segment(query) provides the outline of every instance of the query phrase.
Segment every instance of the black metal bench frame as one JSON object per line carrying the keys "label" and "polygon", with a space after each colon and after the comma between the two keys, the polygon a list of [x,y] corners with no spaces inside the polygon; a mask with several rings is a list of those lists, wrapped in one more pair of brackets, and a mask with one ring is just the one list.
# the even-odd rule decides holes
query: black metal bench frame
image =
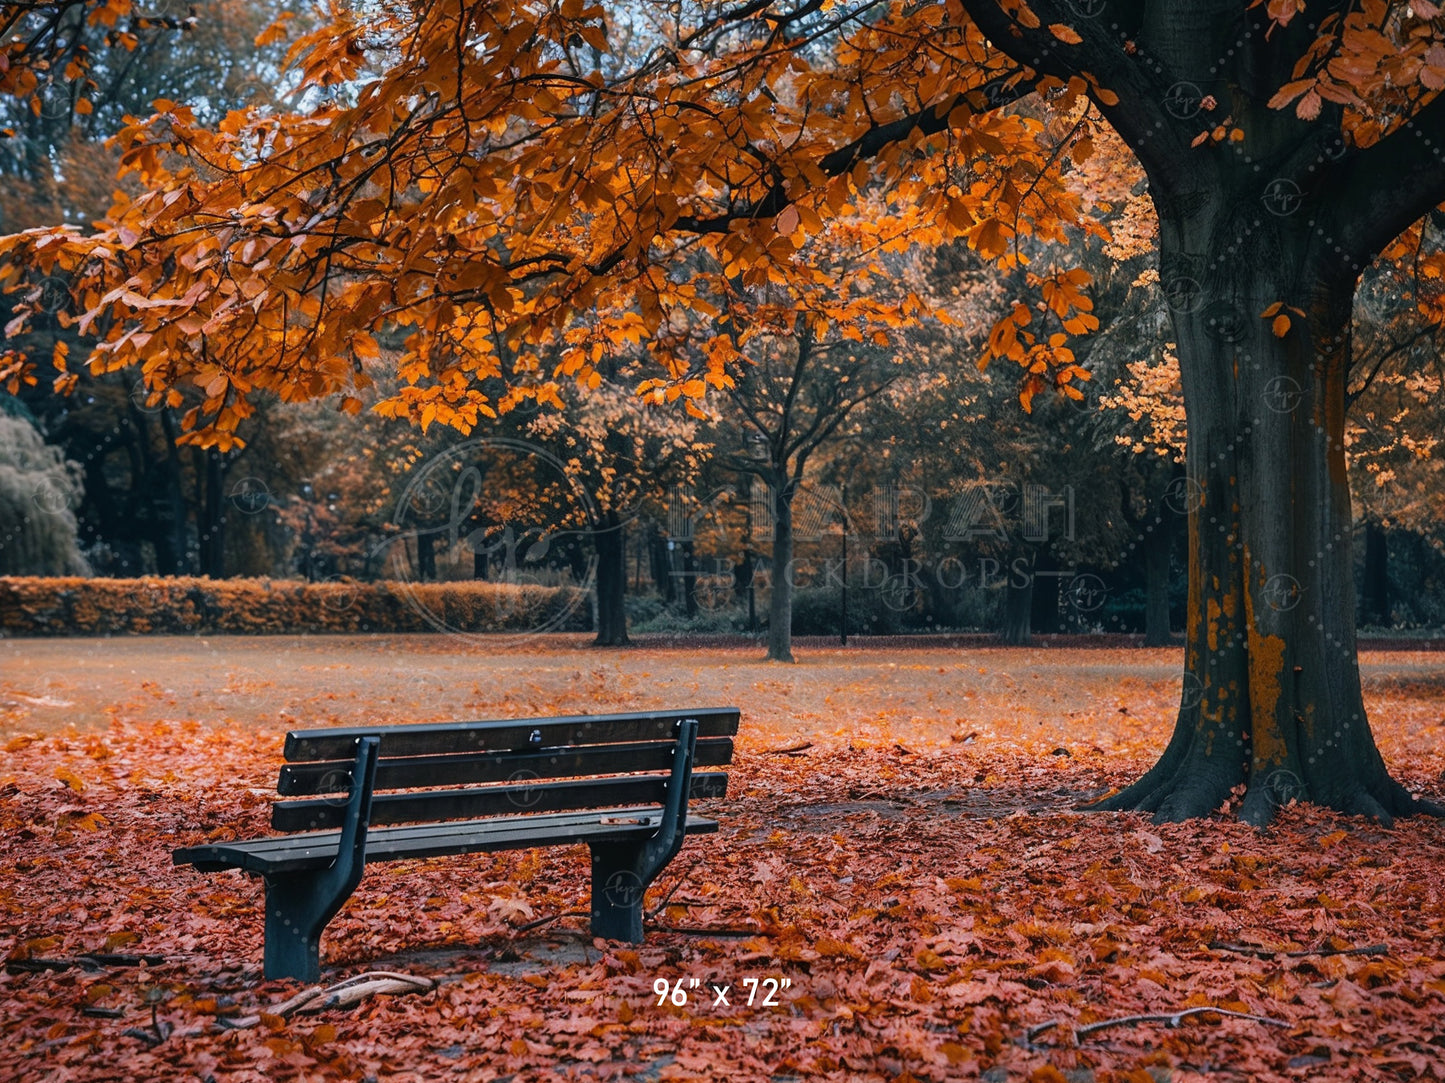
{"label": "black metal bench frame", "polygon": [[[708,726],[707,757],[714,767],[730,762],[739,712],[725,708],[686,712],[650,712],[605,716],[298,731],[288,734],[278,794],[343,794],[347,796],[274,803],[271,825],[290,834],[176,849],[172,862],[206,871],[238,869],[261,876],[265,884],[264,977],[318,981],[320,934],[359,885],[366,863],[585,842],[591,851],[591,926],[594,936],[634,942],[643,940],[642,903],[646,888],[679,851],[687,834],[716,832],[717,821],[688,815],[688,796],[722,797],[728,776],[717,771],[694,776],[700,725]],[[505,783],[438,790],[455,782],[486,782],[510,767]],[[509,806],[535,810],[511,815],[487,815]],[[548,734],[578,743],[547,745]],[[648,741],[671,729],[671,741]],[[377,794],[388,787],[412,792]]]}

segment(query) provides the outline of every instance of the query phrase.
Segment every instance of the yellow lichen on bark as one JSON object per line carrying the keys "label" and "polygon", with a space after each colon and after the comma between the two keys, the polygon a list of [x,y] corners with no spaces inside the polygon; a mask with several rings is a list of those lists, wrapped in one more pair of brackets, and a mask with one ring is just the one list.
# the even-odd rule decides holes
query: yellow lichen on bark
{"label": "yellow lichen on bark", "polygon": [[1249,682],[1249,702],[1254,763],[1256,768],[1282,765],[1288,757],[1288,745],[1279,723],[1277,710],[1281,693],[1281,680],[1285,664],[1285,642],[1283,637],[1263,633],[1256,622],[1251,591],[1245,590],[1245,600]]}

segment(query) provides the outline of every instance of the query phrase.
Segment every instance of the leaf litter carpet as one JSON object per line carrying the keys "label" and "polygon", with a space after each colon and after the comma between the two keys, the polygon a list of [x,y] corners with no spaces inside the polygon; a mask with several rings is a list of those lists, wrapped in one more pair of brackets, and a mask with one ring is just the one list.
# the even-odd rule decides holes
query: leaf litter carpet
{"label": "leaf litter carpet", "polygon": [[[1291,805],[1261,834],[1221,813],[1210,820],[1158,827],[1138,815],[1081,813],[1079,805],[1145,770],[1168,736],[1175,655],[1166,651],[814,651],[796,668],[759,665],[753,652],[585,651],[470,652],[403,645],[461,698],[415,713],[418,696],[361,656],[342,663],[333,640],[267,674],[253,643],[205,677],[109,677],[90,683],[45,655],[28,678],[7,661],[0,694],[0,950],[8,959],[0,984],[0,1080],[518,1079],[1157,1080],[1445,1080],[1445,823],[1403,820],[1395,829]],[[587,852],[554,849],[374,866],[323,938],[323,984],[378,970],[430,978],[435,987],[302,1014],[276,1011],[301,986],[261,980],[261,884],[240,876],[171,868],[170,849],[200,840],[264,833],[284,730],[298,724],[539,715],[737,701],[745,710],[728,800],[704,806],[723,822],[719,835],[692,838],[648,893],[649,936],[639,947],[593,940],[587,931]],[[1440,800],[1445,759],[1445,677],[1428,654],[1367,658],[1368,702],[1385,759],[1407,786]],[[512,678],[459,683],[451,673],[510,663]],[[8,643],[10,656],[56,646]]]}

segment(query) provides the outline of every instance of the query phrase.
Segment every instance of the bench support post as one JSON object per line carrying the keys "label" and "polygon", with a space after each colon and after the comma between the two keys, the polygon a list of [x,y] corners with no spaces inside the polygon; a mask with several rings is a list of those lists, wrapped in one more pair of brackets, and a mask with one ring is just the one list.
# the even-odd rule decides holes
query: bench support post
{"label": "bench support post", "polygon": [[698,726],[696,719],[683,719],[678,724],[678,736],[661,824],[655,835],[638,842],[595,842],[589,844],[592,863],[591,928],[594,936],[636,943],[643,941],[642,902],[648,885],[679,851],[685,838],[686,817]]}
{"label": "bench support post", "polygon": [[266,979],[293,978],[313,984],[320,979],[319,948],[322,931],[357,886],[363,874],[367,833],[379,744],[378,737],[359,738],[345,820],[339,840],[336,860],[325,870],[306,873],[277,874],[265,877],[265,935],[263,973]]}

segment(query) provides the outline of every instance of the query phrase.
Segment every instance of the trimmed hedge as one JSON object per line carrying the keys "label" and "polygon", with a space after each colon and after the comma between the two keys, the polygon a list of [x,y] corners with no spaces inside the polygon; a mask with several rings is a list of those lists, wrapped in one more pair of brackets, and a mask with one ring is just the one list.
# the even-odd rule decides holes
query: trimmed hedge
{"label": "trimmed hedge", "polygon": [[0,577],[0,635],[215,634],[256,634],[456,631],[471,633],[521,633],[546,630],[583,631],[591,617],[585,591],[574,588],[484,582],[424,583],[330,581],[320,583],[270,579],[148,578],[137,579]]}

